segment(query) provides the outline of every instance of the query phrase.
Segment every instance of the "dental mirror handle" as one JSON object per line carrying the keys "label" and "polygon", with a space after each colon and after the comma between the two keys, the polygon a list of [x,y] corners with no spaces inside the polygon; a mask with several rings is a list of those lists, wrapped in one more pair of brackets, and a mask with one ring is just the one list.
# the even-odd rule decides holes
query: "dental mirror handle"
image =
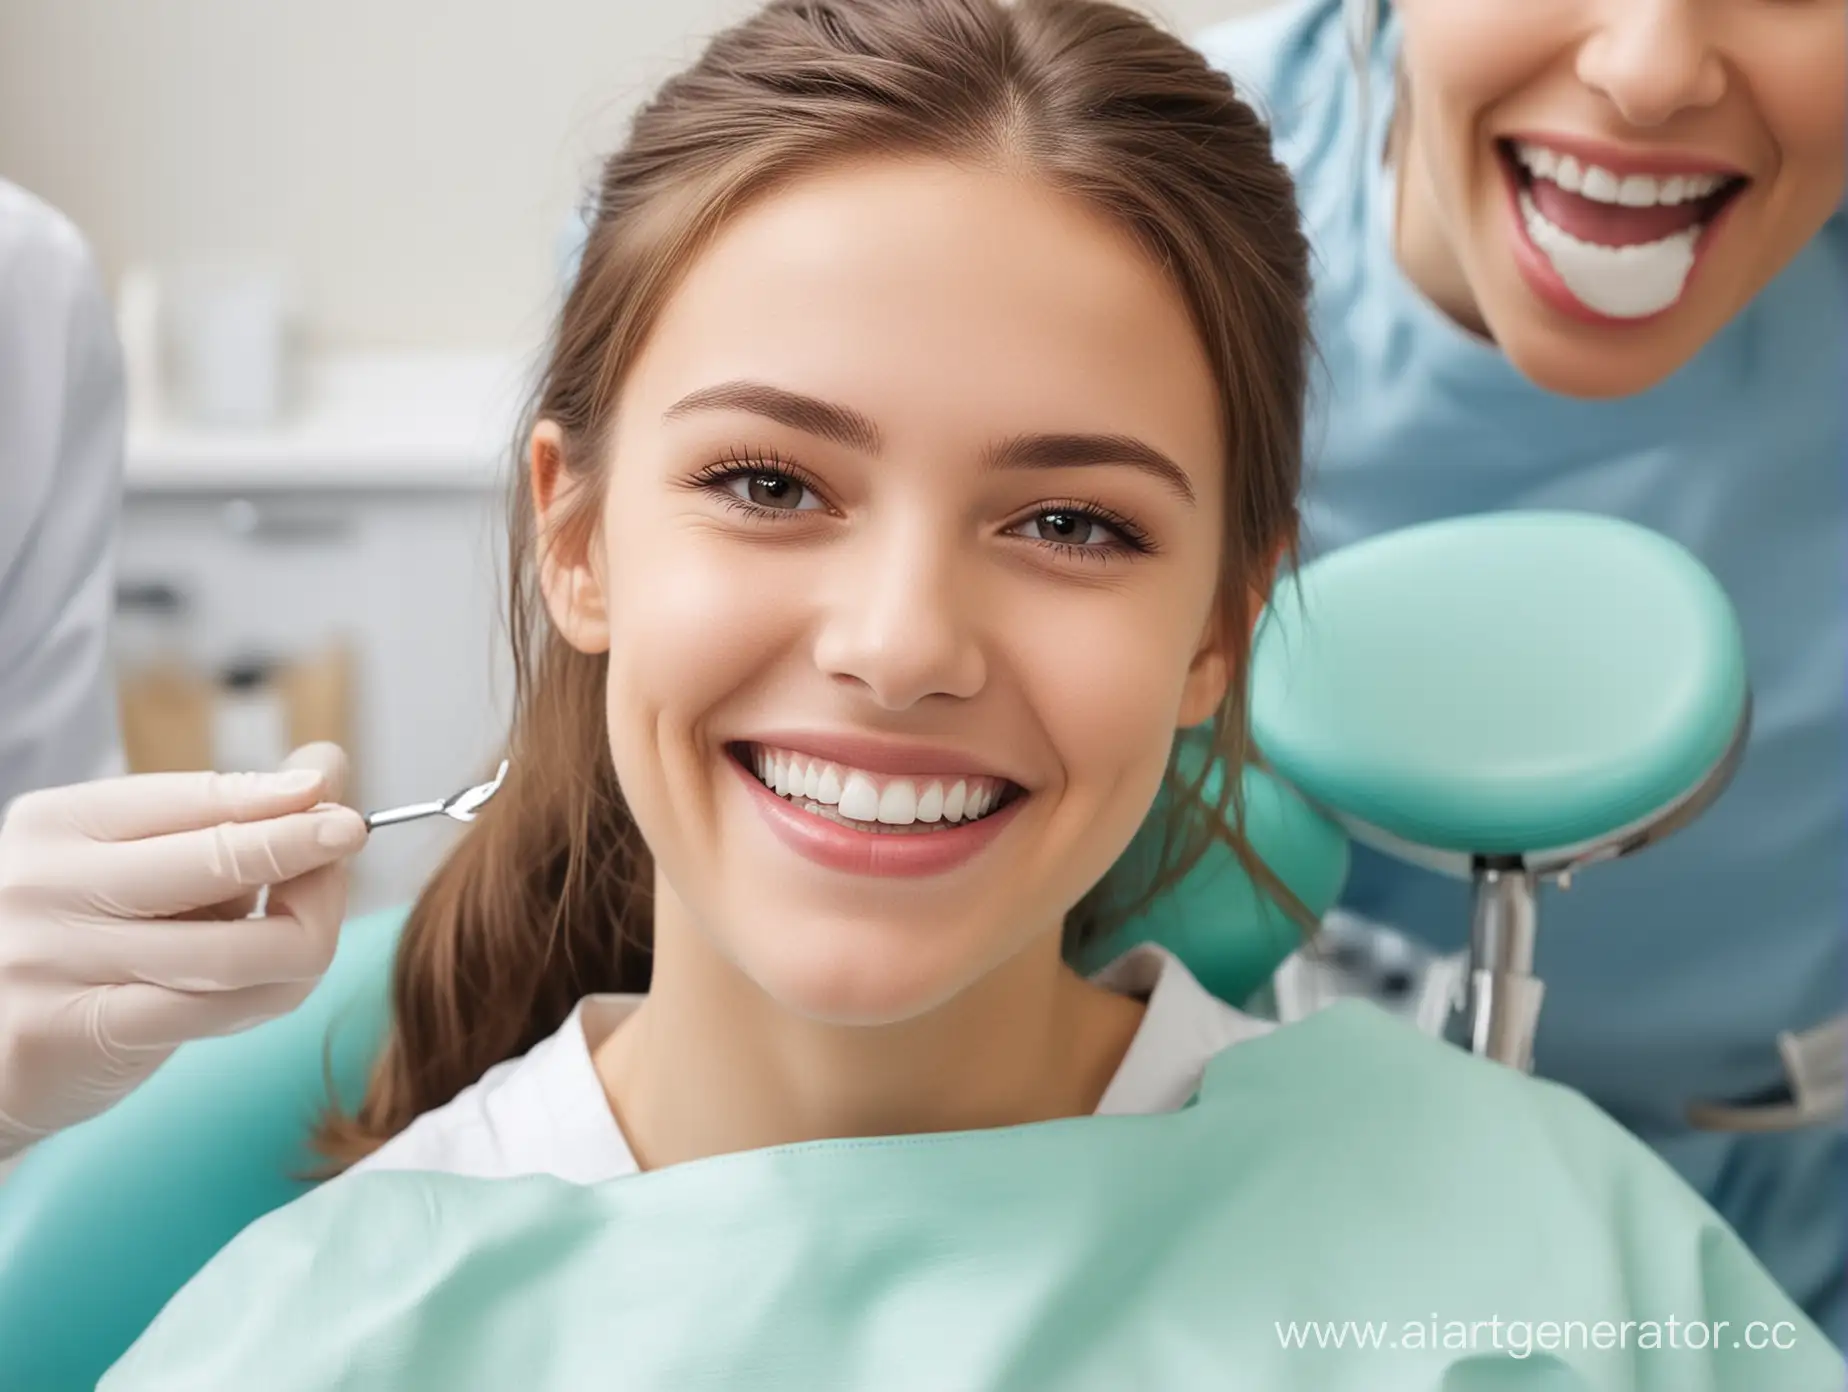
{"label": "dental mirror handle", "polygon": [[369,830],[433,816],[443,815],[446,809],[446,802],[441,800],[409,805],[368,814],[364,819]]}

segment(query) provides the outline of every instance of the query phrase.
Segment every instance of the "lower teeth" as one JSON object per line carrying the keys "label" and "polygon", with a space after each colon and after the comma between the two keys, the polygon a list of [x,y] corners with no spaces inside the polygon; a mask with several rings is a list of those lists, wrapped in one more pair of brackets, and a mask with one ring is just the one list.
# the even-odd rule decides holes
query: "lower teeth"
{"label": "lower teeth", "polygon": [[1678,301],[1693,267],[1701,225],[1649,244],[1620,247],[1599,246],[1578,240],[1545,218],[1528,192],[1520,194],[1521,213],[1531,240],[1547,259],[1575,298],[1597,313],[1617,319],[1642,318],[1661,312]]}

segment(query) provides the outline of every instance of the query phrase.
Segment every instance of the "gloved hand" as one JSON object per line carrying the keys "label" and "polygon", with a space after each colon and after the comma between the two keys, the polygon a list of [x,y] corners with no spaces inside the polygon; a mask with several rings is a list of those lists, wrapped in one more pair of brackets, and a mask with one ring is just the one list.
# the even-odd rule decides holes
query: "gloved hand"
{"label": "gloved hand", "polygon": [[[364,844],[368,833],[359,814],[340,804],[347,762],[337,746],[307,745],[274,774],[149,774],[30,793],[15,799],[0,826],[0,1159],[37,1139],[101,1112],[132,1090],[185,1040],[232,1033],[289,1011],[305,998],[332,959],[347,900],[347,858]],[[265,917],[249,918],[262,886],[270,886]]]}

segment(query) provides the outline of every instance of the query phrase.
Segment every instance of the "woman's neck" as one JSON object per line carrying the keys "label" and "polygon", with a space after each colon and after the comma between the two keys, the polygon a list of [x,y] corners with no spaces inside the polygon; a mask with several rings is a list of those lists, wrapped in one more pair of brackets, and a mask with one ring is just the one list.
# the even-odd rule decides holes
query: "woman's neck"
{"label": "woman's neck", "polygon": [[890,1026],[841,1026],[804,1018],[781,1007],[719,951],[664,886],[656,899],[655,958],[649,998],[594,1052],[597,1071],[638,1165],[650,1169],[719,1154],[816,1139],[936,1132],[1019,1124],[1093,1112],[1140,1024],[1143,1006],[1085,982],[1061,962],[1057,932],[1050,932],[956,997],[921,1016]]}

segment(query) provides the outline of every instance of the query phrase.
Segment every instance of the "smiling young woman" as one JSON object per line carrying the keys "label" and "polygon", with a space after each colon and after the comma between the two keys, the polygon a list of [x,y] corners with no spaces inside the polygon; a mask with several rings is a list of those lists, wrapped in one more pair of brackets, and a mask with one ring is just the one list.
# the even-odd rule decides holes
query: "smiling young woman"
{"label": "smiling young woman", "polygon": [[1307,248],[1262,125],[1199,55],[1125,10],[1073,0],[1009,7],[982,0],[866,0],[842,5],[776,3],[728,34],[644,111],[605,173],[600,207],[533,413],[516,500],[514,616],[523,676],[507,786],[415,906],[398,963],[393,1040],[359,1115],[329,1125],[329,1151],[363,1169],[507,1167],[596,1178],[795,1139],[945,1130],[1182,1104],[1214,1049],[1264,1030],[1151,947],[1094,981],[1067,965],[1106,894],[1103,883],[1175,774],[1176,731],[1210,723],[1231,766],[1244,762],[1243,668],[1255,619],[1294,537],[1306,360]]}

